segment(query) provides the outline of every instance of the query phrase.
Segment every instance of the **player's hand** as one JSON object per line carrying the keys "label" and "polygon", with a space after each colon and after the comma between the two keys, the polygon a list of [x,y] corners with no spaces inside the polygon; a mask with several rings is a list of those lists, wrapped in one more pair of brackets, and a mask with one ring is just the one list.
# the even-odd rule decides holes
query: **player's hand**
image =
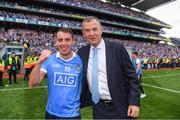
{"label": "player's hand", "polygon": [[38,64],[42,64],[51,54],[52,52],[49,50],[43,50],[41,53],[41,54],[37,62]]}
{"label": "player's hand", "polygon": [[137,118],[139,114],[139,107],[138,106],[130,105],[129,104],[128,111],[128,116],[131,117]]}

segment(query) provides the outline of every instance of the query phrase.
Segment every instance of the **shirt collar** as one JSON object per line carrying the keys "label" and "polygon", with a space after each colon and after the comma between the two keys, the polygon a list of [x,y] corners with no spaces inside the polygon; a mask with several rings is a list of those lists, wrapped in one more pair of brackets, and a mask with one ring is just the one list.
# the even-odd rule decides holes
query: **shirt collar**
{"label": "shirt collar", "polygon": [[[96,48],[101,49],[105,46],[105,43],[103,39],[102,39],[100,43]],[[95,48],[95,46],[94,48],[91,44],[91,50]]]}
{"label": "shirt collar", "polygon": [[66,62],[70,61],[76,57],[76,55],[73,51],[73,54],[71,58],[67,59],[65,59],[60,56],[60,52],[57,52],[56,54],[56,58],[59,58],[63,60],[64,61],[68,61]]}

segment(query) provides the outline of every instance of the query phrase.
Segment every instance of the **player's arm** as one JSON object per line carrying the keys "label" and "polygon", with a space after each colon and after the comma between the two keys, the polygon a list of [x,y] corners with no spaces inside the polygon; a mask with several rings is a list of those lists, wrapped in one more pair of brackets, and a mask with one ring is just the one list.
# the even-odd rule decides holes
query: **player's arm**
{"label": "player's arm", "polygon": [[137,74],[140,68],[140,63],[138,63],[136,67],[136,72]]}
{"label": "player's arm", "polygon": [[29,87],[31,88],[39,85],[40,83],[43,79],[45,75],[45,73],[44,72],[40,70],[41,64],[40,63],[36,63],[36,64],[33,69],[30,75],[29,83]]}
{"label": "player's arm", "polygon": [[139,58],[136,62],[136,72],[137,74],[141,66]]}
{"label": "player's arm", "polygon": [[40,71],[41,65],[50,55],[51,53],[51,51],[47,50],[43,50],[39,58],[39,59],[33,69],[30,75],[29,83],[29,87],[31,87],[31,88],[40,84],[40,83],[43,79],[45,75],[45,72],[41,70]]}

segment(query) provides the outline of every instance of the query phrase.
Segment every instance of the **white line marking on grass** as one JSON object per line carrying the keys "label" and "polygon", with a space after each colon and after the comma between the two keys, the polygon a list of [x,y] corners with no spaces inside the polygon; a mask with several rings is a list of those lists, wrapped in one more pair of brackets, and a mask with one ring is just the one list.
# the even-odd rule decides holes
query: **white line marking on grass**
{"label": "white line marking on grass", "polygon": [[180,74],[176,73],[177,74],[167,74],[163,75],[151,76],[142,77],[143,79],[146,78],[153,78],[160,77],[169,76],[180,75]]}
{"label": "white line marking on grass", "polygon": [[21,88],[14,88],[4,89],[0,89],[0,92],[6,91],[10,91],[21,90],[26,90],[33,89],[31,90],[36,89],[43,88],[47,88],[47,86],[40,86],[32,88],[27,87]]}
{"label": "white line marking on grass", "polygon": [[180,95],[180,91],[173,90],[169,89],[156,86],[155,86],[148,84],[142,83],[142,85],[150,87],[159,89],[171,92],[175,93],[179,93]]}

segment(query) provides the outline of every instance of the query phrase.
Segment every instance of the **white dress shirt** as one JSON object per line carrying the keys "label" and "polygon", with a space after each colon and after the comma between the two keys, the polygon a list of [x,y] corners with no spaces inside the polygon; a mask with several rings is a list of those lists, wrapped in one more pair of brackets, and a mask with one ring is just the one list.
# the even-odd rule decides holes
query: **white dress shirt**
{"label": "white dress shirt", "polygon": [[[97,50],[98,56],[98,81],[99,79],[98,83],[99,87],[98,85],[99,90],[100,98],[101,99],[111,100],[111,98],[108,86],[107,79],[106,61],[106,52],[105,43],[103,39],[102,40],[98,46],[97,45],[98,51]],[[92,66],[93,52],[93,48],[95,47],[91,46],[90,49],[89,60],[88,62],[87,77],[89,88],[90,91],[92,91]]]}

